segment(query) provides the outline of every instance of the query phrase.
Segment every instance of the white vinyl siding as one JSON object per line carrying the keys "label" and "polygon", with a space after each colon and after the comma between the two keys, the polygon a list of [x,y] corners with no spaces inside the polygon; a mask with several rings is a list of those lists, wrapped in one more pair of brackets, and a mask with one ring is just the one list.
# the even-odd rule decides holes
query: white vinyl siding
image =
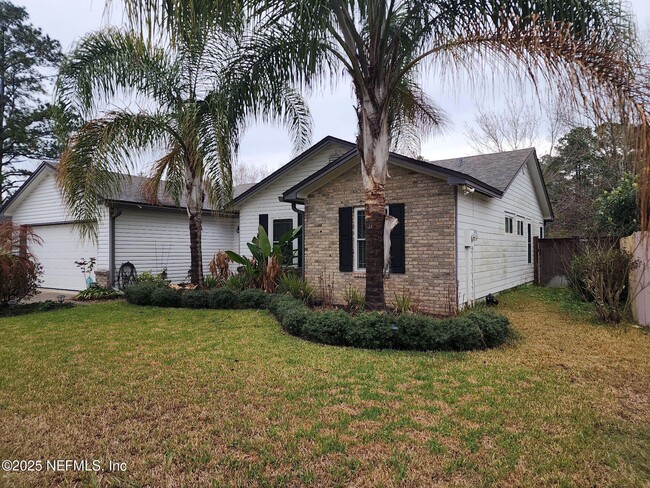
{"label": "white vinyl siding", "polygon": [[239,212],[239,252],[246,256],[251,256],[247,244],[258,232],[259,214],[268,214],[269,220],[269,239],[277,240],[273,233],[272,221],[278,219],[292,219],[294,229],[298,226],[297,214],[293,211],[290,203],[280,202],[279,197],[287,190],[323,167],[329,163],[331,159],[345,153],[345,148],[333,143],[324,147],[304,160],[254,195],[245,200],[238,206]]}
{"label": "white vinyl siding", "polygon": [[[495,293],[533,280],[533,263],[528,263],[527,230],[527,223],[543,222],[543,217],[538,198],[544,198],[536,193],[530,177],[531,171],[520,171],[501,199],[487,197],[476,192],[466,195],[459,189],[457,203],[457,257],[458,301],[461,306],[468,301],[481,299],[490,293]],[[468,230],[476,230],[477,238],[473,247],[466,247],[465,235]],[[515,233],[509,233],[507,220],[510,216],[516,220]],[[539,235],[539,225],[533,225],[531,239]],[[517,230],[524,230],[519,236]]]}
{"label": "white vinyl siding", "polygon": [[19,195],[17,199],[8,210],[7,214],[12,216],[14,221],[27,224],[65,222],[75,221],[69,214],[63,202],[61,194],[56,186],[53,171],[46,167],[38,178],[32,182],[32,187],[28,188],[23,195]]}
{"label": "white vinyl siding", "polygon": [[[159,273],[167,268],[168,278],[174,282],[186,281],[190,267],[189,226],[187,214],[183,211],[141,210],[124,209],[121,215],[115,219],[115,275],[123,263],[130,262],[135,266],[138,273],[147,272]],[[221,217],[203,214],[202,250],[204,273],[209,274],[208,265],[214,254],[220,250],[231,250],[235,244],[236,219]]]}

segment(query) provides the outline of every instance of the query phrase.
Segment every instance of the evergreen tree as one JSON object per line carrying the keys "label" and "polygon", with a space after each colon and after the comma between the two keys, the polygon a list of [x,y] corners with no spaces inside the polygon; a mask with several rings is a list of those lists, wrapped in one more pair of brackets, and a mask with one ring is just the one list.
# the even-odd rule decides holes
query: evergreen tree
{"label": "evergreen tree", "polygon": [[27,11],[23,8],[6,1],[0,1],[0,203],[18,187],[22,179],[31,173],[21,166],[28,160],[58,157],[58,146],[53,134],[52,107],[45,101],[45,95],[49,90],[48,83],[50,70],[58,65],[61,58],[61,48],[59,42],[51,38],[30,23]]}

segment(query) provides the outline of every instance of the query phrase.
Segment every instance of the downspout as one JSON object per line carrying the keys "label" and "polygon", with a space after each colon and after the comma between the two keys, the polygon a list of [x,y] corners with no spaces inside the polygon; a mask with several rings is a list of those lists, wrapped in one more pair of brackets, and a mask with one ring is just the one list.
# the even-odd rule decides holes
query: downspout
{"label": "downspout", "polygon": [[300,256],[300,260],[302,264],[301,269],[301,278],[304,279],[305,275],[305,269],[304,248],[305,244],[304,227],[304,218],[305,214],[304,210],[297,209],[297,204],[294,202],[292,202],[291,207],[293,211],[302,216],[302,223],[303,221],[301,232],[302,241],[302,245],[299,250]]}
{"label": "downspout", "polygon": [[113,287],[115,283],[115,221],[122,213],[122,209],[116,209],[111,205],[109,213],[109,287]]}

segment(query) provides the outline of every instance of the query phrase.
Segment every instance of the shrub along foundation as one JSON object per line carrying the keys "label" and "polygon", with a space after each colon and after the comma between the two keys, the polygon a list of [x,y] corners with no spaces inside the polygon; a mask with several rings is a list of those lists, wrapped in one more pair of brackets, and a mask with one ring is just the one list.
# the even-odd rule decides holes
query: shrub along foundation
{"label": "shrub along foundation", "polygon": [[202,290],[180,291],[158,284],[140,283],[129,286],[124,292],[128,302],[133,304],[173,307],[227,309],[244,308],[269,309],[287,333],[315,342],[338,346],[346,346],[370,349],[392,349],[422,351],[462,351],[482,349],[499,346],[505,342],[510,334],[510,324],[506,317],[487,311],[478,311],[450,318],[437,319],[424,315],[406,313],[399,315],[387,312],[363,312],[353,315],[341,310],[318,311],[310,308],[302,301],[285,294],[267,294],[258,289],[250,289],[239,292],[228,288],[220,288],[208,291]]}

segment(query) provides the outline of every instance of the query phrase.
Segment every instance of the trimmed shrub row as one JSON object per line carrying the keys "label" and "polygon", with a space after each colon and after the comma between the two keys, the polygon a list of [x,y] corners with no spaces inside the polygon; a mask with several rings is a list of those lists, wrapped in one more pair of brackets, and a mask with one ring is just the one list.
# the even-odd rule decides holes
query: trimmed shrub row
{"label": "trimmed shrub row", "polygon": [[370,349],[393,349],[427,351],[462,351],[489,348],[503,344],[509,336],[509,322],[506,317],[487,311],[478,311],[465,315],[441,319],[436,319],[425,315],[405,314],[398,316],[388,313],[373,312],[351,315],[344,311],[312,311],[300,301],[284,295],[272,295],[269,299],[269,310],[288,333],[316,342],[340,346],[347,346]]}
{"label": "trimmed shrub row", "polygon": [[462,351],[489,348],[503,344],[509,336],[510,331],[508,318],[488,311],[477,311],[464,315],[442,319],[416,314],[404,314],[397,316],[390,313],[372,312],[353,315],[341,310],[333,311],[313,311],[301,301],[289,295],[278,294],[268,295],[258,289],[249,289],[239,292],[227,287],[210,290],[200,290],[180,291],[150,283],[138,283],[128,287],[125,292],[127,302],[139,305],[151,305],[163,307],[230,309],[241,308],[268,309],[287,333],[320,343],[339,346],[347,346],[370,349],[392,349],[426,351]]}
{"label": "trimmed shrub row", "polygon": [[267,295],[262,290],[256,289],[250,289],[240,292],[226,287],[209,290],[195,290],[179,291],[162,284],[147,282],[133,284],[126,288],[124,295],[129,303],[142,306],[149,305],[161,307],[178,307],[198,309],[205,308],[222,309],[253,308],[257,309],[266,308]]}

